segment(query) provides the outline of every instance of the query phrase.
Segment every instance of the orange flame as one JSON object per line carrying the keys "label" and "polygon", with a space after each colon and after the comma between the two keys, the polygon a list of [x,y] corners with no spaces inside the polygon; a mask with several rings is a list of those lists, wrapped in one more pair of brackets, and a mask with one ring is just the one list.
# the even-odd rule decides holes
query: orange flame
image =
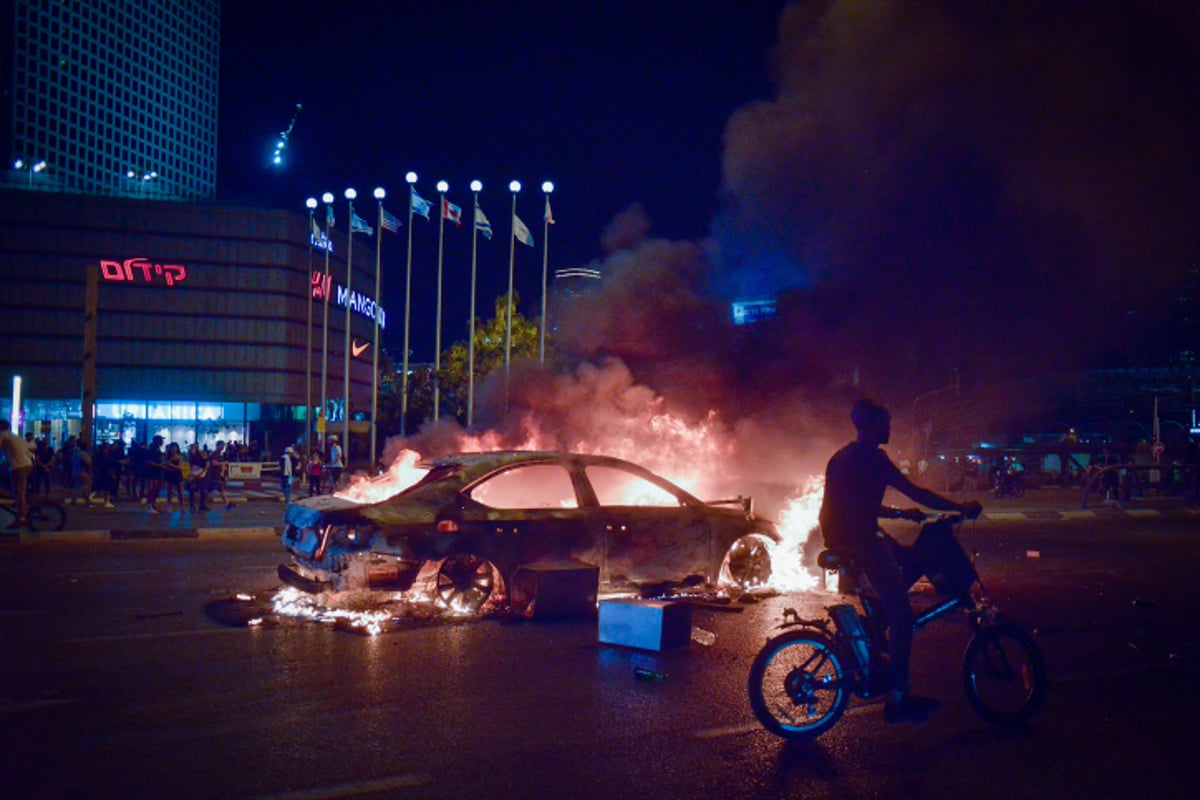
{"label": "orange flame", "polygon": [[824,476],[812,477],[801,493],[788,500],[780,515],[777,527],[782,539],[781,543],[770,546],[771,570],[770,586],[783,591],[797,591],[813,589],[818,585],[819,577],[803,565],[803,556],[808,539],[818,528],[818,517],[824,490]]}

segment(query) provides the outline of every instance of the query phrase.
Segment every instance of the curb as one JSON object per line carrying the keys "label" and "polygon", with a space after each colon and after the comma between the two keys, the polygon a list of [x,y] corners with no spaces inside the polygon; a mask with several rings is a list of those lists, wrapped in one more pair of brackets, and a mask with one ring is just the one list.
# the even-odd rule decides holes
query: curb
{"label": "curb", "polygon": [[218,528],[114,529],[103,530],[43,532],[20,531],[0,533],[0,544],[71,544],[128,541],[193,540],[207,539],[252,538],[277,539],[282,533],[283,527],[261,527]]}

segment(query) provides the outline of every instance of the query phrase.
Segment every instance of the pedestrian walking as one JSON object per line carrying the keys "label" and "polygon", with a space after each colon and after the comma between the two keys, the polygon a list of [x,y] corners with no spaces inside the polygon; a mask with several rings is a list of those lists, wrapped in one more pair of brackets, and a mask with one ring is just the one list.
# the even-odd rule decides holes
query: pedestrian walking
{"label": "pedestrian walking", "polygon": [[156,434],[152,439],[151,445],[145,451],[144,469],[145,491],[142,501],[147,507],[148,513],[153,514],[160,513],[156,507],[156,502],[163,485],[163,472],[162,467],[164,455],[162,448],[164,437]]}
{"label": "pedestrian walking", "polygon": [[[208,459],[197,443],[192,443],[189,447],[187,459],[188,469],[186,480],[189,508],[190,513],[209,510],[206,504],[207,493],[206,489],[207,481],[206,471]],[[197,506],[197,494],[199,498],[199,505]]]}
{"label": "pedestrian walking", "polygon": [[33,459],[33,468],[31,474],[30,494],[35,495],[40,494],[44,497],[48,497],[52,471],[55,459],[55,454],[46,437],[37,441]]}
{"label": "pedestrian walking", "polygon": [[323,475],[323,467],[321,455],[318,451],[314,451],[311,456],[306,469],[309,482],[309,487],[308,496],[321,495],[321,486]]}
{"label": "pedestrian walking", "polygon": [[291,503],[291,493],[294,474],[294,465],[293,461],[294,453],[294,448],[291,446],[287,446],[279,461],[281,488],[285,504]]}
{"label": "pedestrian walking", "polygon": [[70,470],[72,485],[76,487],[76,493],[72,502],[85,506],[89,504],[92,493],[94,464],[88,443],[82,439],[77,441],[71,451],[71,463]]}
{"label": "pedestrian walking", "polygon": [[163,476],[163,482],[166,492],[167,512],[171,513],[173,498],[177,498],[180,513],[184,513],[183,487],[183,474],[186,464],[178,444],[172,441],[167,447],[161,467]]}
{"label": "pedestrian walking", "polygon": [[330,477],[330,492],[335,492],[344,466],[344,454],[337,435],[330,436],[330,450],[328,466],[328,470]]}

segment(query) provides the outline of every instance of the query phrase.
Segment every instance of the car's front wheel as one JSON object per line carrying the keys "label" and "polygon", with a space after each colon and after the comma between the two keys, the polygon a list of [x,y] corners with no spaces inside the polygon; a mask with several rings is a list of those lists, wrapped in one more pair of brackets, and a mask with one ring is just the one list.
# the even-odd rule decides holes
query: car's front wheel
{"label": "car's front wheel", "polygon": [[723,561],[720,572],[720,582],[725,585],[735,586],[745,591],[767,583],[771,575],[770,540],[760,534],[749,534],[734,541],[728,550]]}
{"label": "car's front wheel", "polygon": [[477,614],[497,589],[497,571],[491,562],[471,554],[463,554],[447,557],[438,569],[435,587],[436,598],[443,607],[459,613]]}

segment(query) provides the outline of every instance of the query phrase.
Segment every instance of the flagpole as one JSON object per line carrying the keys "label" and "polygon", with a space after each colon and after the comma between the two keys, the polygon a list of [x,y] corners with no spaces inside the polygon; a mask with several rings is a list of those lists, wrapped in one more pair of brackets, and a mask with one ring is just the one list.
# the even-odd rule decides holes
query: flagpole
{"label": "flagpole", "polygon": [[504,395],[505,399],[505,413],[508,409],[510,378],[512,314],[513,299],[516,227],[516,209],[517,195],[521,188],[521,184],[515,180],[510,182],[509,188],[512,194],[512,206],[510,222],[511,231],[510,240],[510,253],[508,279],[508,288],[506,308],[505,365]]}
{"label": "flagpole", "polygon": [[306,404],[305,421],[306,431],[304,441],[305,451],[311,453],[313,428],[312,419],[312,399],[313,385],[312,355],[313,335],[312,331],[313,317],[312,243],[313,232],[316,228],[314,217],[314,212],[319,202],[315,198],[311,197],[306,200],[310,223],[307,233],[310,238],[308,250],[308,267],[306,275],[307,309],[306,364]]}
{"label": "flagpole", "polygon": [[407,250],[404,323],[401,389],[401,409],[400,430],[401,436],[407,436],[406,420],[408,401],[408,386],[410,335],[410,314],[411,300],[413,195],[418,175],[414,172],[407,172],[406,181],[410,187],[408,209]]}
{"label": "flagpole", "polygon": [[433,418],[435,422],[440,418],[440,362],[442,321],[444,226],[446,215],[446,203],[445,194],[448,189],[448,182],[439,180],[436,187],[439,193],[439,232],[437,278],[437,294],[435,344],[435,364],[433,380],[434,384],[433,406]]}
{"label": "flagpole", "polygon": [[469,184],[473,194],[471,275],[469,309],[468,376],[467,429],[472,429],[473,423],[475,353],[474,337],[475,331],[476,307],[476,290],[477,244],[478,232],[476,224],[479,212],[478,195],[482,188],[482,183],[476,179]]}
{"label": "flagpole", "polygon": [[329,323],[329,297],[331,286],[330,261],[330,253],[332,249],[332,243],[328,233],[331,229],[333,193],[327,192],[322,195],[322,200],[326,205],[326,222],[325,233],[326,241],[323,286],[323,334],[321,404],[321,408],[319,416],[320,434],[320,449],[324,452],[327,436],[327,415],[328,359],[329,347],[328,343]]}
{"label": "flagpole", "polygon": [[381,249],[383,226],[383,212],[382,201],[387,194],[381,186],[374,189],[374,195],[378,202],[378,216],[376,232],[377,242],[375,272],[375,286],[373,316],[374,330],[372,368],[371,419],[369,469],[374,473],[377,459],[377,434],[379,375],[380,329],[379,323],[381,284]]}
{"label": "flagpole", "polygon": [[554,189],[553,182],[545,181],[542,185],[542,189],[545,195],[544,232],[541,307],[540,339],[539,346],[539,364],[545,364],[545,343],[547,323],[547,302],[549,226],[552,222],[549,203],[549,195]]}
{"label": "flagpole", "polygon": [[356,191],[349,187],[344,193],[349,205],[347,259],[346,301],[344,343],[343,405],[343,432],[342,451],[344,455],[344,466],[348,466],[350,441],[349,432],[350,408],[351,308],[351,291],[353,266],[352,259],[352,250],[354,230],[354,209],[353,202],[356,197]]}

